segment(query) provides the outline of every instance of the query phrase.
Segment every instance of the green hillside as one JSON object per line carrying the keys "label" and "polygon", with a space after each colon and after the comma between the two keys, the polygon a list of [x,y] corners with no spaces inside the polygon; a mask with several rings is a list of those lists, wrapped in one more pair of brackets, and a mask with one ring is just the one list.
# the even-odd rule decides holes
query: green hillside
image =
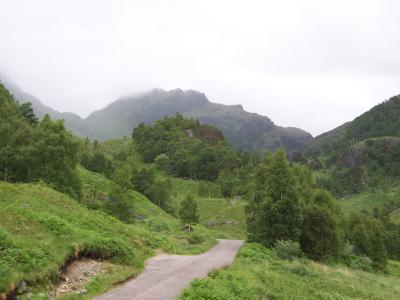
{"label": "green hillside", "polygon": [[340,196],[366,191],[370,189],[397,184],[400,176],[400,124],[398,116],[400,115],[400,96],[395,96],[380,104],[353,120],[331,131],[317,137],[304,149],[305,159],[310,166],[321,173],[325,174],[320,181],[321,185]]}
{"label": "green hillside", "polygon": [[[169,253],[200,253],[213,245],[218,234],[197,226],[195,234],[203,237],[199,245],[189,241],[192,234],[182,231],[180,222],[160,209],[142,195],[134,191],[130,192],[139,218],[136,224],[128,225],[102,212],[88,209],[72,199],[43,185],[37,184],[11,184],[0,181],[0,250],[0,292],[6,292],[13,289],[23,279],[40,290],[57,280],[59,269],[73,256],[88,256],[109,259],[119,266],[114,274],[106,274],[101,280],[100,291],[98,286],[91,292],[97,293],[116,281],[129,277],[141,270],[145,259],[154,253],[154,249],[160,249]],[[79,173],[84,184],[84,199],[88,199],[90,193],[95,189],[97,197],[96,201],[101,201],[114,184],[104,176],[80,168]]]}
{"label": "green hillside", "polygon": [[143,266],[144,259],[153,253],[151,247],[155,248],[163,246],[160,239],[137,227],[123,224],[116,219],[101,212],[97,212],[86,209],[70,198],[43,185],[19,184],[11,184],[0,182],[0,231],[1,235],[0,278],[0,291],[3,293],[13,289],[20,281],[25,280],[31,285],[47,285],[53,279],[57,279],[59,270],[70,258],[80,255],[111,259],[117,263],[126,265],[126,270],[133,274],[139,271]]}
{"label": "green hillside", "polygon": [[351,122],[346,123],[335,129],[316,137],[305,149],[305,153],[313,157],[324,154],[329,155],[336,150],[341,151],[342,149],[362,141],[369,138],[382,137],[386,137],[390,136],[395,137],[400,137],[400,122],[398,117],[400,113],[400,95],[391,98],[372,108],[372,109],[356,118]]}

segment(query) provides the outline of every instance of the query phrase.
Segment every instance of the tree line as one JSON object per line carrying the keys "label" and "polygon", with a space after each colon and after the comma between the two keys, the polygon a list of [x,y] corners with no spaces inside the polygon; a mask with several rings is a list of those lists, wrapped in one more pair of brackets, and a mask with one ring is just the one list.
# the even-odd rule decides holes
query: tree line
{"label": "tree line", "polygon": [[40,121],[36,118],[29,103],[21,104],[15,101],[10,93],[4,86],[0,84],[0,179],[11,182],[35,182],[42,181],[50,185],[56,189],[78,199],[81,195],[81,184],[78,176],[76,172],[76,167],[79,161],[78,153],[79,143],[77,139],[64,128],[63,120],[53,121],[47,115]]}

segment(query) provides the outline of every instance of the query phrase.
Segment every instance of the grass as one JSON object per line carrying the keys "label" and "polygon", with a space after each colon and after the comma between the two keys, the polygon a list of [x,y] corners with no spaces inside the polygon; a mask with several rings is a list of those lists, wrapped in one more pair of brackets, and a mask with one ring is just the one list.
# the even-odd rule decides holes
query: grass
{"label": "grass", "polygon": [[130,191],[137,215],[141,218],[134,224],[126,224],[99,210],[88,208],[88,199],[101,203],[114,183],[102,175],[80,168],[79,172],[83,182],[84,201],[81,203],[42,184],[11,184],[0,181],[0,296],[14,289],[22,280],[26,281],[33,292],[49,291],[53,283],[58,280],[60,268],[71,258],[79,256],[90,256],[109,260],[120,268],[113,273],[102,275],[88,284],[88,296],[103,292],[113,284],[136,274],[142,270],[146,259],[154,254],[154,249],[160,249],[166,253],[187,254],[197,254],[205,251],[215,244],[219,233],[198,225],[192,233],[183,231],[179,221],[163,211],[141,194],[134,191]]}
{"label": "grass", "polygon": [[246,229],[244,208],[246,204],[244,201],[235,201],[231,199],[202,197],[198,196],[198,189],[199,183],[192,180],[185,180],[171,177],[173,185],[173,190],[172,205],[177,212],[179,210],[180,202],[189,194],[193,195],[198,205],[200,219],[200,223],[205,227],[224,233],[221,237],[230,238],[237,238],[244,239],[246,236]]}
{"label": "grass", "polygon": [[[274,251],[257,244],[247,244],[241,249],[237,258],[233,264],[224,270],[211,272],[207,278],[193,281],[190,287],[183,291],[179,299],[183,300],[208,299],[212,300],[227,299],[231,300],[280,299],[379,299],[385,300],[394,299],[400,299],[400,277],[394,275],[390,276],[385,274],[371,273],[355,270],[340,266],[330,266],[318,263],[302,258],[290,261],[279,259]],[[400,271],[398,263],[395,265],[390,264],[394,270]]]}
{"label": "grass", "polygon": [[391,200],[395,199],[399,194],[395,191],[386,192],[384,191],[378,191],[374,192],[365,192],[358,194],[353,195],[347,198],[339,200],[343,208],[348,212],[355,212],[363,210],[368,210],[366,211],[372,212],[375,207],[380,207],[387,203]]}
{"label": "grass", "polygon": [[[175,217],[178,217],[178,213],[181,201],[189,194],[193,196],[197,202],[200,216],[200,224],[209,229],[218,232],[217,236],[221,238],[238,238],[242,239],[246,238],[246,229],[244,208],[246,204],[245,201],[234,201],[230,199],[206,197],[199,197],[198,192],[199,182],[191,180],[170,177],[173,187],[172,206],[175,211]],[[136,168],[153,167],[158,177],[163,179],[168,178],[162,172],[154,168],[153,164],[145,164],[140,155],[136,150],[131,139],[117,139],[104,142],[100,144],[101,150],[108,155],[112,156],[122,150],[129,154],[129,159]],[[105,191],[109,190],[110,186],[104,186],[104,181],[107,181],[105,177],[95,173],[90,174],[90,171],[80,168],[81,175],[87,187],[94,184],[99,189]],[[142,213],[146,216],[146,211]]]}
{"label": "grass", "polygon": [[130,271],[135,272],[143,267],[144,260],[154,252],[150,249],[157,243],[157,237],[153,237],[139,227],[125,225],[116,219],[101,212],[88,210],[80,205],[74,200],[43,185],[19,184],[0,183],[0,291],[4,293],[14,288],[20,281],[25,280],[31,286],[47,286],[53,281],[57,280],[60,268],[71,257],[82,255],[111,259],[112,261],[130,266]]}
{"label": "grass", "polygon": [[[364,192],[357,194],[353,195],[349,197],[337,200],[341,206],[346,215],[352,212],[359,212],[365,210],[371,213],[376,206],[377,208],[381,207],[392,200],[396,200],[400,198],[400,187],[396,186],[385,190],[377,190],[374,192]],[[396,223],[400,223],[400,210],[398,209],[391,213],[391,219]]]}

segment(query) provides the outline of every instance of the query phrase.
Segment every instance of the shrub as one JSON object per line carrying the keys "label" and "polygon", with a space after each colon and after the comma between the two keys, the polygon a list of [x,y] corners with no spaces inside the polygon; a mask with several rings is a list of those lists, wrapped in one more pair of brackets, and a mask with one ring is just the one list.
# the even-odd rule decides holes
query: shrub
{"label": "shrub", "polygon": [[298,242],[280,240],[276,242],[275,249],[277,256],[282,259],[291,260],[300,257],[302,253],[300,246]]}
{"label": "shrub", "polygon": [[159,232],[166,231],[170,231],[170,227],[167,223],[162,220],[161,220],[158,218],[151,218],[148,222],[148,224],[147,225],[150,231]]}
{"label": "shrub", "polygon": [[344,260],[345,264],[349,267],[353,269],[371,272],[373,271],[373,263],[371,259],[369,257],[365,256],[359,256],[351,255],[353,256],[346,257]]}
{"label": "shrub", "polygon": [[80,254],[86,256],[98,258],[103,259],[113,259],[119,262],[126,263],[133,263],[135,255],[131,247],[130,247],[122,240],[118,238],[106,238],[99,236],[94,235],[88,238],[83,245],[83,249]]}
{"label": "shrub", "polygon": [[294,267],[293,267],[289,270],[293,273],[300,276],[312,276],[315,274],[312,272],[303,265],[299,265]]}
{"label": "shrub", "polygon": [[187,239],[189,243],[189,244],[193,245],[197,245],[202,243],[206,240],[205,239],[203,236],[196,233],[191,233]]}
{"label": "shrub", "polygon": [[243,257],[248,258],[254,261],[263,260],[267,257],[267,247],[266,249],[263,245],[256,243],[250,243],[245,246],[247,247],[242,247],[242,248],[239,253],[239,256]]}

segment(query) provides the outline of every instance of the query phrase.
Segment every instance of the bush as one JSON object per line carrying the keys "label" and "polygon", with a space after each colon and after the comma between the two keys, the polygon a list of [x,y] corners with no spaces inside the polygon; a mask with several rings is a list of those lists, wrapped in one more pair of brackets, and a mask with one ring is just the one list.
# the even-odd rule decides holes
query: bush
{"label": "bush", "polygon": [[312,272],[303,265],[299,265],[290,269],[291,272],[297,275],[302,276],[312,276],[315,274]]}
{"label": "bush", "polygon": [[373,263],[371,259],[369,257],[365,256],[357,256],[353,255],[345,258],[344,261],[345,263],[349,268],[359,270],[371,272],[373,271]]}
{"label": "bush", "polygon": [[256,243],[250,243],[245,246],[247,247],[242,247],[242,248],[239,253],[239,256],[243,257],[248,258],[254,261],[260,261],[266,259],[268,250],[263,245]]}
{"label": "bush", "polygon": [[292,260],[301,256],[302,252],[300,246],[298,242],[280,240],[276,242],[275,249],[277,256],[282,259],[288,260]]}
{"label": "bush", "polygon": [[118,262],[132,264],[135,256],[132,248],[127,245],[122,239],[116,238],[105,238],[101,236],[92,236],[87,239],[83,245],[83,249],[80,254],[86,256],[93,257],[101,259],[114,259]]}
{"label": "bush", "polygon": [[189,244],[193,245],[197,245],[203,243],[205,240],[205,238],[201,235],[194,233],[192,233],[192,235],[191,233],[187,239],[189,243]]}
{"label": "bush", "polygon": [[161,220],[158,218],[152,218],[149,220],[147,225],[150,231],[159,232],[166,231],[170,231],[170,228],[168,224],[162,220]]}
{"label": "bush", "polygon": [[124,192],[119,188],[114,188],[111,192],[109,196],[109,201],[107,201],[106,206],[107,212],[116,217],[120,220],[126,223],[134,223],[136,214],[135,213],[135,208],[134,199],[129,192]]}

